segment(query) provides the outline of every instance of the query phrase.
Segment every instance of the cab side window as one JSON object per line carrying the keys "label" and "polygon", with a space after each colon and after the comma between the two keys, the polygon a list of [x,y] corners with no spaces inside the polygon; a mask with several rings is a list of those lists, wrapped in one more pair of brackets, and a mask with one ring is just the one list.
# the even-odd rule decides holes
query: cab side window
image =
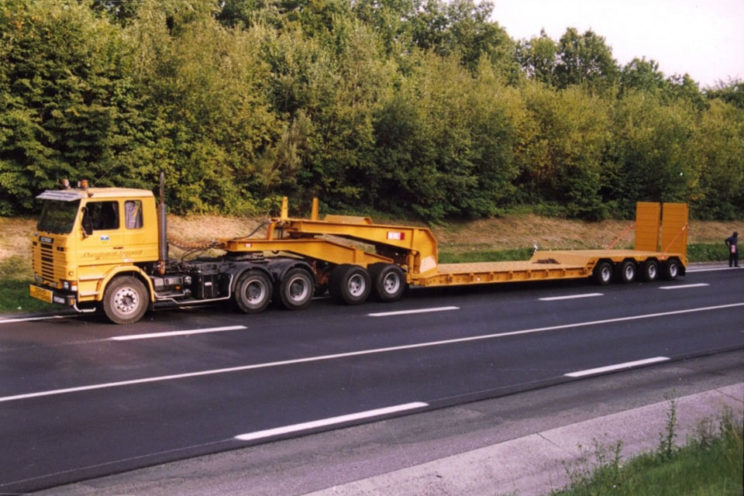
{"label": "cab side window", "polygon": [[139,200],[127,200],[125,203],[125,225],[127,229],[139,229],[143,227],[142,212],[142,202]]}
{"label": "cab side window", "polygon": [[89,202],[86,206],[86,216],[88,216],[93,230],[113,230],[119,228],[119,213],[118,202],[114,201],[103,201],[101,202]]}

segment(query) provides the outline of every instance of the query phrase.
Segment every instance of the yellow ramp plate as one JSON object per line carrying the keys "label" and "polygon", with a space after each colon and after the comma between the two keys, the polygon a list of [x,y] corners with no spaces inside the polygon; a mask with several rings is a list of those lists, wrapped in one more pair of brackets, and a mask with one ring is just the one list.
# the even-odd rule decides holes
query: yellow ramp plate
{"label": "yellow ramp plate", "polygon": [[634,246],[636,250],[647,251],[657,251],[659,244],[659,230],[661,209],[661,205],[656,202],[637,202],[636,215],[635,240]]}

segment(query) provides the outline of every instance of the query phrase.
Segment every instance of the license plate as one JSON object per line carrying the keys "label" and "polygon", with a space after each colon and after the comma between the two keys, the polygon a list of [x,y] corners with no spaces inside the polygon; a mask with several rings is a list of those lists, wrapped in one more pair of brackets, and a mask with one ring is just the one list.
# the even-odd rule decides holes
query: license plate
{"label": "license plate", "polygon": [[53,292],[50,290],[48,290],[37,286],[31,285],[29,287],[30,296],[37,299],[44,301],[48,303],[52,303],[53,296]]}

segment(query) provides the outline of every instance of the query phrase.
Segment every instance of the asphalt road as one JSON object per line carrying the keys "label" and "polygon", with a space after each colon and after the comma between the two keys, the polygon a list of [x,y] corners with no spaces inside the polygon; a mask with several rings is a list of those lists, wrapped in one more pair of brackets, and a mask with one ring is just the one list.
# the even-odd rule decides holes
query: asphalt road
{"label": "asphalt road", "polygon": [[16,322],[0,320],[0,492],[28,491],[86,478],[407,413],[414,413],[576,380],[617,369],[657,364],[744,347],[744,270],[692,272],[677,281],[597,287],[581,282],[532,284],[440,291],[416,290],[399,303],[341,307],[320,299],[304,312],[271,311],[250,317],[222,308],[153,313],[135,326],[114,326],[86,316]]}

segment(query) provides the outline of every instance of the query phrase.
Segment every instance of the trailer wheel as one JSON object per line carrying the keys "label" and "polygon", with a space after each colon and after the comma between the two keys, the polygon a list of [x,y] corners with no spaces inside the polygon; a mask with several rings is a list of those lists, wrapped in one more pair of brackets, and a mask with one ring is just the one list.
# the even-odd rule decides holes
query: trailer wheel
{"label": "trailer wheel", "polygon": [[104,293],[103,304],[104,315],[112,322],[118,324],[129,324],[134,323],[140,320],[146,312],[148,304],[148,293],[143,283],[135,277],[129,276],[119,276],[109,283]]}
{"label": "trailer wheel", "polygon": [[627,283],[632,282],[635,278],[637,270],[637,267],[634,261],[630,260],[625,260],[617,266],[617,270],[618,280],[623,283]]}
{"label": "trailer wheel", "polygon": [[342,264],[333,269],[330,280],[329,289],[332,297],[338,302],[353,305],[363,303],[369,296],[371,289],[371,279],[369,273],[363,267],[349,264]]}
{"label": "trailer wheel", "polygon": [[680,262],[676,259],[673,258],[664,263],[663,268],[663,275],[664,279],[669,280],[673,280],[677,278],[679,274],[680,270]]}
{"label": "trailer wheel", "polygon": [[234,300],[240,310],[245,313],[251,314],[263,311],[269,304],[271,300],[272,285],[268,277],[262,272],[255,270],[249,270],[240,276],[236,284],[234,296]]}
{"label": "trailer wheel", "polygon": [[288,271],[280,282],[279,291],[279,297],[284,308],[291,310],[296,310],[304,308],[310,304],[314,290],[314,284],[313,279],[309,273],[305,270],[300,268],[295,268]]}
{"label": "trailer wheel", "polygon": [[394,264],[377,263],[370,266],[369,271],[373,284],[373,291],[376,299],[385,302],[399,301],[406,289],[406,280],[404,271],[398,266]]}
{"label": "trailer wheel", "polygon": [[651,259],[644,262],[642,272],[643,277],[644,281],[648,282],[652,282],[656,280],[659,274],[659,266],[656,260]]}
{"label": "trailer wheel", "polygon": [[593,276],[596,283],[600,285],[607,285],[612,281],[613,277],[613,266],[611,262],[607,261],[600,261],[597,265],[594,270]]}

